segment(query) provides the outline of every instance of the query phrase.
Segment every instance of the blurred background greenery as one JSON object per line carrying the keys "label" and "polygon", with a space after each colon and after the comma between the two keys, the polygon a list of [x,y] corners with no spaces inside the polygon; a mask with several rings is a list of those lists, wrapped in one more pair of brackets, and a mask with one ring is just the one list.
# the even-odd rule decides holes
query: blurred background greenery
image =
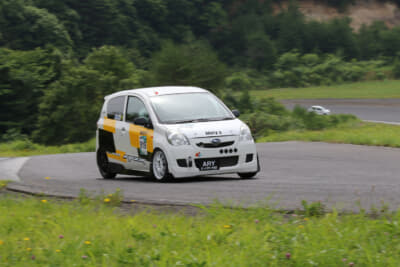
{"label": "blurred background greenery", "polygon": [[[356,31],[351,28],[350,19],[345,17],[323,22],[308,19],[300,11],[296,1],[290,1],[288,7],[277,13],[273,7],[282,1],[234,0],[88,0],[1,0],[0,5],[0,133],[2,142],[25,138],[44,145],[58,145],[76,142],[85,142],[93,138],[99,111],[105,95],[121,90],[148,86],[171,85],[191,85],[206,88],[223,98],[230,107],[241,109],[244,119],[259,133],[266,133],[271,129],[292,129],[297,127],[314,128],[299,110],[292,113],[280,109],[271,99],[251,98],[248,90],[254,90],[287,87],[306,87],[314,85],[332,85],[355,81],[392,79],[400,77],[400,27],[389,28],[382,22],[375,22]],[[353,1],[341,1],[325,0],[326,4],[344,11]],[[330,118],[316,119],[315,125],[330,125],[335,122],[319,122]],[[261,111],[262,120],[253,114]],[[266,126],[261,121],[267,121],[270,126]],[[285,119],[276,118],[282,115]]]}

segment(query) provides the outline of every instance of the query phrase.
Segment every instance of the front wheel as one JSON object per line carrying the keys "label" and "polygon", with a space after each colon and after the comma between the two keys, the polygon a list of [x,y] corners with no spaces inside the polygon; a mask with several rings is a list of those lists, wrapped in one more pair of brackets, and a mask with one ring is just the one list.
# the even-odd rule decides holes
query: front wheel
{"label": "front wheel", "polygon": [[116,177],[116,173],[110,172],[109,169],[109,164],[107,156],[105,150],[100,148],[97,153],[97,163],[100,173],[104,179],[112,179]]}
{"label": "front wheel", "polygon": [[162,182],[169,181],[173,178],[172,177],[168,170],[168,164],[167,159],[163,151],[159,150],[156,150],[153,156],[151,166],[151,171],[152,177],[156,180]]}

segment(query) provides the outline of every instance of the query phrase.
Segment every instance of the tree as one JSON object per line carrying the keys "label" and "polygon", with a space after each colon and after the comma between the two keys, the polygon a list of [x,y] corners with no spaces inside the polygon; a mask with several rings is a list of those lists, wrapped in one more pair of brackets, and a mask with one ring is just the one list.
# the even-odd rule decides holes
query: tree
{"label": "tree", "polygon": [[151,72],[155,75],[155,79],[158,85],[188,85],[204,87],[204,88],[212,90],[215,92],[223,86],[224,80],[226,74],[224,65],[219,61],[217,56],[207,43],[203,42],[197,42],[189,44],[177,45],[169,42],[165,44],[160,52],[155,54],[152,60],[153,62]]}
{"label": "tree", "polygon": [[383,54],[386,56],[392,57],[396,57],[398,52],[400,51],[400,27],[396,27],[391,30],[382,31],[381,33],[382,43]]}
{"label": "tree", "polygon": [[58,145],[73,142],[80,142],[85,141],[94,136],[96,119],[97,120],[103,98],[97,91],[104,91],[107,85],[112,84],[107,77],[102,76],[98,71],[88,69],[86,66],[77,66],[73,63],[69,63],[64,65],[63,75],[61,79],[55,82],[46,90],[41,102],[40,106],[37,129],[33,134],[34,141],[50,145]]}
{"label": "tree", "polygon": [[15,51],[2,48],[0,52],[0,132],[4,132],[9,129],[15,128],[24,133],[30,134],[33,130],[37,121],[38,111],[38,106],[44,89],[50,84],[57,79],[60,74],[60,67],[61,57],[57,51],[37,49],[32,51]]}
{"label": "tree", "polygon": [[258,70],[271,69],[276,60],[277,54],[274,44],[267,35],[263,34],[254,34],[249,36],[247,42],[247,49],[246,54],[248,62],[248,65]]}
{"label": "tree", "polygon": [[382,32],[388,31],[388,29],[384,22],[374,22],[369,26],[363,25],[360,30],[357,36],[358,45],[360,49],[360,58],[364,60],[375,58],[383,53],[384,46],[382,38]]}
{"label": "tree", "polygon": [[287,10],[278,15],[277,19],[279,20],[279,33],[277,42],[278,48],[280,52],[287,52],[294,49],[297,49],[302,52],[303,50],[303,45],[305,26],[305,17],[300,11],[295,3],[291,1]]}
{"label": "tree", "polygon": [[0,40],[0,45],[6,46],[13,49],[31,50],[40,47],[44,47],[49,44],[60,49],[67,53],[72,46],[72,42],[68,32],[56,16],[50,13],[45,9],[41,9],[31,5],[22,0],[2,0],[0,3],[0,32],[2,37]]}
{"label": "tree", "polygon": [[62,76],[46,89],[40,105],[37,128],[33,136],[35,141],[47,144],[59,144],[85,141],[93,137],[96,127],[96,122],[105,96],[112,93],[125,89],[130,89],[140,86],[140,77],[142,73],[138,72],[132,62],[131,63],[117,47],[105,46],[98,49],[94,49],[92,53],[87,56],[82,65],[74,61],[65,61],[63,64]]}

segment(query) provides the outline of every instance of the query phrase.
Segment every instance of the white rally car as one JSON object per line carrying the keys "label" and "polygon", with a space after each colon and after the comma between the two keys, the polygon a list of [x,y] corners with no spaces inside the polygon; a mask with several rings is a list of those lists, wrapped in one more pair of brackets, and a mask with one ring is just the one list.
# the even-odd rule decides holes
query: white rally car
{"label": "white rally car", "polygon": [[117,174],[152,175],[156,180],[163,181],[175,178],[205,175],[236,173],[242,178],[253,178],[260,169],[255,144],[248,126],[237,118],[239,111],[230,111],[215,95],[204,89],[193,87],[175,87],[159,87],[129,90],[119,92],[106,96],[97,125],[97,162],[101,175],[106,179],[114,178]]}

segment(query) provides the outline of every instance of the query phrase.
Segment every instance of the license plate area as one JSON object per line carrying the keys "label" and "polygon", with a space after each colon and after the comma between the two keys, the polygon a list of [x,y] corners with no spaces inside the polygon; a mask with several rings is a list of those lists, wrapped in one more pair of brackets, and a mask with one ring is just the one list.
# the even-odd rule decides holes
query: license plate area
{"label": "license plate area", "polygon": [[219,165],[220,167],[219,160],[216,158],[212,158],[214,159],[196,159],[195,162],[197,168],[201,171],[219,170]]}

